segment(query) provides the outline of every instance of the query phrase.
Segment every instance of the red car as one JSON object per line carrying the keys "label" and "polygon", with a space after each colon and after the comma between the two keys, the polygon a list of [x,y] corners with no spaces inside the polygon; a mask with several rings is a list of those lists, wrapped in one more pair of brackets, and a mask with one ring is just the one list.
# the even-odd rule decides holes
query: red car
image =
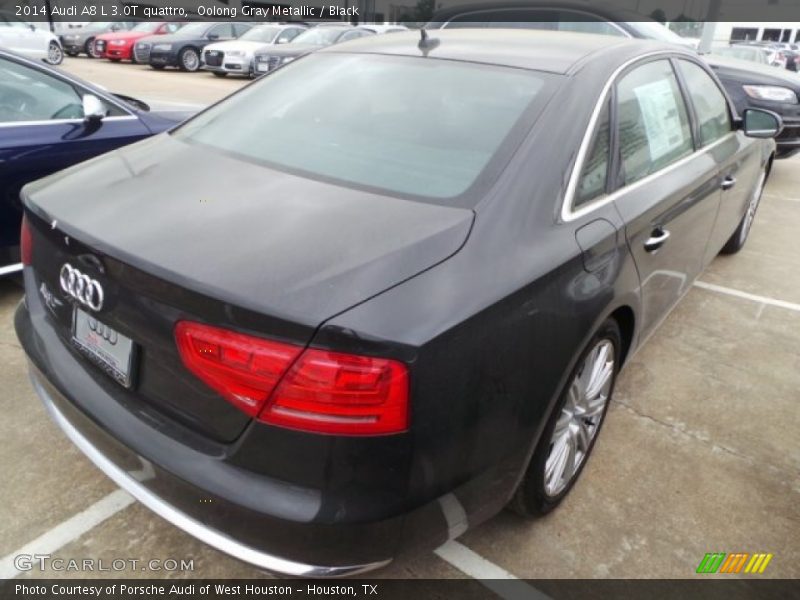
{"label": "red car", "polygon": [[125,60],[136,62],[132,49],[135,42],[143,37],[173,33],[182,27],[184,23],[174,22],[144,22],[137,25],[132,29],[125,31],[118,31],[100,35],[95,38],[95,56],[109,59],[114,62]]}

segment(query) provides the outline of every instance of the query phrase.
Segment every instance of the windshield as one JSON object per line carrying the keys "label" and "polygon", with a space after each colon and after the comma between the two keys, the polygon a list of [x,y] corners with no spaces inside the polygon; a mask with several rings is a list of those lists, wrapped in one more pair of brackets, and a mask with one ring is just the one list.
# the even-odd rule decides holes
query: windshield
{"label": "windshield", "polygon": [[302,44],[327,45],[333,44],[345,29],[338,27],[317,27],[299,34],[293,41],[293,43]]}
{"label": "windshield", "polygon": [[93,22],[95,23],[90,23],[81,28],[82,31],[86,31],[103,30],[108,28],[111,24],[111,22]]}
{"label": "windshield", "polygon": [[137,24],[132,30],[136,32],[152,32],[156,31],[159,27],[161,23],[155,22],[145,22]]}
{"label": "windshield", "polygon": [[280,30],[279,28],[270,26],[262,26],[260,27],[256,27],[249,30],[238,39],[242,40],[268,43],[272,42]]}
{"label": "windshield", "polygon": [[191,23],[184,26],[175,33],[184,36],[198,36],[202,37],[206,31],[209,27],[209,23],[199,22],[194,22],[196,23]]}
{"label": "windshield", "polygon": [[728,48],[718,48],[712,49],[711,54],[756,62],[767,64],[767,61],[762,50],[753,48],[734,48],[730,47]]}
{"label": "windshield", "polygon": [[656,40],[668,43],[678,44],[691,47],[692,43],[690,41],[683,38],[664,25],[654,21],[641,21],[639,22],[631,22],[627,24],[641,34],[644,38]]}
{"label": "windshield", "polygon": [[258,163],[313,177],[409,196],[443,199],[463,195],[491,162],[495,176],[528,130],[544,102],[546,85],[556,76],[525,70],[447,60],[360,54],[320,54],[303,58],[190,120],[173,134],[180,139],[201,143]]}

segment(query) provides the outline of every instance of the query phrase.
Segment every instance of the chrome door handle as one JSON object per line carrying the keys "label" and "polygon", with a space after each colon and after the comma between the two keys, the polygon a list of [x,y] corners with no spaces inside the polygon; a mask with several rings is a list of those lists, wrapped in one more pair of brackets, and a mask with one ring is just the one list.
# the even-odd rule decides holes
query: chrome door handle
{"label": "chrome door handle", "polygon": [[728,190],[732,188],[736,185],[737,179],[731,176],[724,177],[720,186],[722,190]]}
{"label": "chrome door handle", "polygon": [[658,228],[651,232],[651,237],[645,241],[644,246],[645,251],[650,252],[654,252],[663,246],[670,237],[670,231]]}

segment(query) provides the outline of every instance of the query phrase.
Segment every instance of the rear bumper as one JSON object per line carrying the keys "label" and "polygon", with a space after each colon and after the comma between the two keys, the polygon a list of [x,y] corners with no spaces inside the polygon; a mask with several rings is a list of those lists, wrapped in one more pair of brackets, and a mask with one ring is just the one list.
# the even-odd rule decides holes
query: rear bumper
{"label": "rear bumper", "polygon": [[231,449],[225,446],[188,444],[154,427],[142,410],[137,412],[109,393],[116,384],[85,368],[71,349],[60,340],[34,287],[31,272],[25,271],[28,299],[17,308],[14,326],[30,361],[31,380],[49,413],[64,432],[104,473],[153,511],[184,531],[221,551],[266,570],[294,576],[313,577],[332,577],[358,574],[387,565],[396,554],[407,515],[372,520],[342,511],[347,523],[324,517],[324,491],[306,488],[269,478],[226,462]]}
{"label": "rear bumper", "polygon": [[156,494],[140,480],[155,477],[156,473],[151,464],[138,457],[142,465],[139,479],[118,465],[86,436],[79,429],[62,411],[66,399],[53,389],[36,367],[31,366],[31,379],[35,389],[53,420],[73,443],[103,472],[118,485],[151,510],[169,522],[209,545],[241,560],[270,571],[301,577],[332,577],[354,575],[385,566],[390,560],[358,565],[340,566],[328,566],[312,565],[285,559],[244,544],[213,528],[208,526],[189,515]]}

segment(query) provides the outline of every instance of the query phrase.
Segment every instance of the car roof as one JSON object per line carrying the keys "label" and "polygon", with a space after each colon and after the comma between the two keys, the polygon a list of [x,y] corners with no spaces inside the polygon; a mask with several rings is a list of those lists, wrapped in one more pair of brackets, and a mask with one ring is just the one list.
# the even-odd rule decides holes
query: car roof
{"label": "car roof", "polygon": [[331,46],[319,52],[326,53],[364,53],[409,56],[426,55],[433,58],[498,65],[563,74],[568,74],[589,57],[598,53],[611,52],[622,61],[650,51],[664,50],[679,53],[684,52],[680,47],[647,40],[631,39],[602,35],[517,29],[460,28],[451,30],[441,29],[426,31],[431,46],[424,51],[420,49],[421,32],[417,31],[394,33],[390,36],[372,36]]}

